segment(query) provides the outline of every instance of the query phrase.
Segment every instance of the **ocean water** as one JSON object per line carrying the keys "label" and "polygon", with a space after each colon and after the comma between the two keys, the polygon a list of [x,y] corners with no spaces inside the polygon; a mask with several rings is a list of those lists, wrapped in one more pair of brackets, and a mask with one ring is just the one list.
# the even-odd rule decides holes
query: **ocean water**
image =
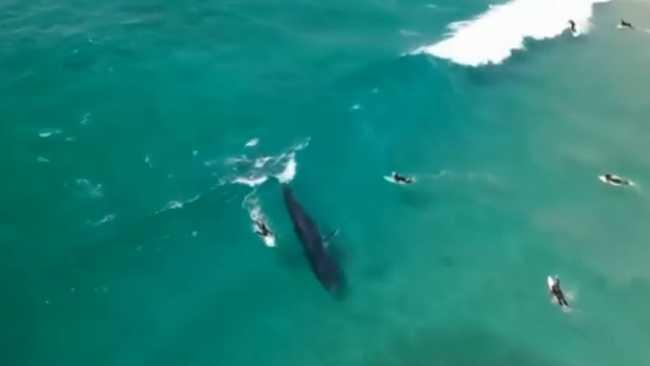
{"label": "ocean water", "polygon": [[[650,363],[650,280],[648,226],[650,215],[649,122],[650,4],[644,1],[522,0],[490,2],[482,0],[338,1],[138,1],[0,1],[0,166],[4,172],[0,188],[0,365],[388,365],[642,365]],[[281,198],[280,180],[289,183],[324,233],[339,229],[332,243],[350,286],[346,298],[337,301],[313,278]],[[564,312],[549,300],[545,276],[559,274],[572,311]],[[267,246],[252,231],[251,217],[265,216],[277,236],[275,246]],[[600,184],[597,176],[610,171],[635,180],[636,187],[618,188]],[[418,178],[413,186],[392,185],[381,178],[395,169]],[[565,33],[567,17],[577,20],[580,36]],[[621,16],[636,24],[634,32],[615,28]]]}

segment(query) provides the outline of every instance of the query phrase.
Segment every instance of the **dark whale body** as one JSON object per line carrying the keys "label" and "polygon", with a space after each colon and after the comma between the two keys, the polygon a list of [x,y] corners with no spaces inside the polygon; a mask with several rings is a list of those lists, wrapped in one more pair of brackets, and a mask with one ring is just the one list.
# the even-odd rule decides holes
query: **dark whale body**
{"label": "dark whale body", "polygon": [[344,278],[343,273],[334,257],[328,251],[321,234],[317,226],[297,200],[290,186],[284,183],[283,188],[284,201],[292,221],[294,225],[294,229],[303,247],[304,253],[308,260],[314,274],[319,281],[329,292],[338,297],[343,295],[344,287]]}

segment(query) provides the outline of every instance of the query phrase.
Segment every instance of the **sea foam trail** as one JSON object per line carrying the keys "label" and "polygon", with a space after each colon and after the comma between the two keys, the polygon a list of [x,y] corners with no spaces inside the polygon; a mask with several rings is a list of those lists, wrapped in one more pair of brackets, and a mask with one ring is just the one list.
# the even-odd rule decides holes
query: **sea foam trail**
{"label": "sea foam trail", "polygon": [[289,154],[289,159],[286,163],[284,170],[275,176],[280,183],[287,183],[291,182],[294,178],[296,173],[297,164],[295,158],[295,153]]}
{"label": "sea foam trail", "polygon": [[[251,222],[251,229],[253,233],[257,234],[258,229],[257,222],[261,221],[266,224],[269,229],[272,230],[269,221],[267,217],[263,211],[258,199],[255,196],[255,190],[251,194],[247,195],[242,203],[242,207],[248,211]],[[275,239],[273,235],[269,236],[266,236],[262,239],[265,245],[269,247],[275,247]]]}
{"label": "sea foam trail", "polygon": [[588,32],[594,3],[608,2],[610,0],[513,0],[502,5],[491,6],[489,10],[471,20],[453,23],[449,26],[450,32],[445,39],[432,45],[421,47],[410,53],[417,54],[425,53],[460,64],[470,66],[478,66],[490,64],[499,64],[511,56],[513,50],[524,49],[524,40],[528,38],[539,40],[557,37],[567,30],[569,25],[568,20],[575,20],[579,34]]}
{"label": "sea foam trail", "polygon": [[309,145],[309,138],[303,142],[290,148],[289,151],[275,156],[261,156],[253,159],[246,156],[234,157],[226,160],[226,165],[230,165],[237,174],[228,180],[230,183],[246,185],[252,188],[259,186],[267,182],[270,177],[274,177],[281,183],[290,183],[295,177],[297,168],[296,153]]}
{"label": "sea foam trail", "polygon": [[202,195],[198,194],[184,201],[174,200],[168,202],[160,209],[155,212],[156,216],[157,215],[170,210],[182,209],[186,204],[189,204],[194,202],[198,200],[201,196]]}

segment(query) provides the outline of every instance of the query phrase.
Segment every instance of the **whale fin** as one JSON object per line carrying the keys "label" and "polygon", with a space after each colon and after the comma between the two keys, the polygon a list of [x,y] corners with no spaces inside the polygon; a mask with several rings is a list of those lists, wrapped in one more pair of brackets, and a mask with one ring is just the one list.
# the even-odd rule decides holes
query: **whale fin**
{"label": "whale fin", "polygon": [[325,247],[328,248],[330,245],[330,240],[339,235],[340,229],[335,229],[335,230],[331,232],[327,235],[321,238],[323,242]]}

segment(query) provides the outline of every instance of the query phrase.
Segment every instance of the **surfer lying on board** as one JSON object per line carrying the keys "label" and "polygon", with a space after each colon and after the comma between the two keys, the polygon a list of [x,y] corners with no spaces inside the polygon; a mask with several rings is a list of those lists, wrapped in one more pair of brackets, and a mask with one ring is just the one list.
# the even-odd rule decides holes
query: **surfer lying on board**
{"label": "surfer lying on board", "polygon": [[271,230],[268,227],[264,221],[260,219],[256,219],[258,220],[255,220],[256,229],[256,233],[262,237],[266,237],[272,234]]}
{"label": "surfer lying on board", "polygon": [[606,181],[608,183],[616,185],[631,185],[630,181],[621,177],[617,176],[613,174],[607,173],[608,174],[604,174],[604,178]]}
{"label": "surfer lying on board", "polygon": [[564,306],[569,307],[569,305],[567,301],[563,292],[560,287],[560,280],[558,276],[553,277],[553,282],[550,287],[550,291],[552,295],[557,301],[560,306]]}
{"label": "surfer lying on board", "polygon": [[393,178],[395,181],[396,182],[400,183],[409,184],[414,183],[414,179],[410,177],[403,176],[396,172],[393,172]]}
{"label": "surfer lying on board", "polygon": [[634,27],[631,23],[626,21],[623,19],[620,20],[619,26],[622,28],[634,29]]}

